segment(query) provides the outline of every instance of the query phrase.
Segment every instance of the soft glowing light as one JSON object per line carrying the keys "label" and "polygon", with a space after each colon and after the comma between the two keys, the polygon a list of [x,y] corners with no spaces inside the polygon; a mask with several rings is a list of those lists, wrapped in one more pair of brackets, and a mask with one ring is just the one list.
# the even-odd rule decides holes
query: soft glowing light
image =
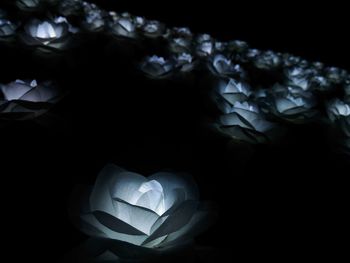
{"label": "soft glowing light", "polygon": [[179,238],[184,237],[191,238],[191,234],[190,230],[201,226],[200,220],[203,220],[208,213],[198,207],[198,195],[196,186],[191,178],[187,175],[180,176],[176,174],[168,173],[157,173],[147,178],[135,173],[130,172],[114,165],[108,165],[102,170],[97,179],[88,201],[89,207],[89,212],[80,213],[81,226],[82,230],[89,235],[119,240],[142,246],[153,248],[170,244],[174,244]]}

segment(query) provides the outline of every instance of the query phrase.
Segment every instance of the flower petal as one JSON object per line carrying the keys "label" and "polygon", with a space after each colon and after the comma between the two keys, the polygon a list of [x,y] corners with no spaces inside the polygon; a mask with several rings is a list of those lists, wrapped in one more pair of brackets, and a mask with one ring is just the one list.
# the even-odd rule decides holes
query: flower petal
{"label": "flower petal", "polygon": [[116,232],[132,235],[145,235],[141,231],[135,228],[131,225],[111,215],[104,212],[98,211],[94,211],[93,214],[99,222],[108,228]]}
{"label": "flower petal", "polygon": [[197,209],[198,207],[198,201],[189,200],[187,201],[186,201],[178,207],[178,209],[168,216],[164,223],[158,228],[154,231],[150,237],[145,240],[144,244],[145,244],[154,240],[158,238],[169,234],[174,232],[178,230],[188,223]]}
{"label": "flower petal", "polygon": [[112,180],[125,170],[115,165],[110,164],[105,166],[99,174],[92,192],[90,198],[90,205],[91,211],[100,211],[108,213],[112,215],[115,213],[115,209],[113,203],[112,197],[110,193],[110,188]]}
{"label": "flower petal", "polygon": [[21,97],[21,100],[25,100],[33,102],[48,102],[59,95],[58,90],[53,86],[52,85],[44,86],[39,85],[34,88],[30,90],[25,94]]}
{"label": "flower petal", "polygon": [[199,198],[198,189],[192,177],[188,174],[177,174],[165,172],[160,172],[154,174],[147,179],[151,180],[155,180],[161,184],[163,188],[164,195],[165,211],[172,207],[178,199],[178,192],[172,190],[179,189],[183,189],[185,196],[185,200],[196,200]]}
{"label": "flower petal", "polygon": [[295,103],[287,99],[283,98],[279,98],[277,99],[276,100],[276,107],[278,111],[278,112],[283,113],[287,110],[297,107]]}
{"label": "flower petal", "polygon": [[143,193],[138,190],[143,183],[147,182],[147,178],[139,174],[131,172],[125,171],[121,171],[117,173],[114,173],[113,177],[110,182],[110,193],[112,198],[119,199],[131,204],[136,205],[137,201]]}
{"label": "flower petal", "polygon": [[212,224],[212,222],[214,219],[214,213],[205,210],[201,210],[201,211],[196,212],[187,224],[177,231],[170,234],[167,237],[161,244],[161,245],[168,246],[173,246],[185,240],[189,240],[200,233]]}
{"label": "flower petal", "polygon": [[[85,214],[87,215],[82,215],[81,218],[86,224],[96,229],[102,233],[102,237],[101,235],[97,236],[98,237],[108,238],[122,241],[130,243],[137,245],[141,245],[143,242],[147,237],[146,235],[133,235],[122,233],[116,232],[107,227],[97,220],[97,218],[92,214]],[[81,228],[82,231],[91,236],[91,232],[87,232],[85,228]],[[95,236],[96,238],[96,235],[92,235]]]}
{"label": "flower petal", "polygon": [[14,82],[10,83],[7,85],[1,85],[0,88],[4,95],[4,98],[7,100],[17,100],[19,99],[25,94],[32,89],[34,88],[24,82],[20,81],[16,81]]}
{"label": "flower petal", "polygon": [[115,208],[115,214],[117,218],[129,224],[140,231],[141,231],[145,234],[149,235],[151,231],[153,224],[159,219],[159,215],[152,211],[146,208],[133,205],[127,203],[122,200],[118,200],[114,199],[113,203]]}

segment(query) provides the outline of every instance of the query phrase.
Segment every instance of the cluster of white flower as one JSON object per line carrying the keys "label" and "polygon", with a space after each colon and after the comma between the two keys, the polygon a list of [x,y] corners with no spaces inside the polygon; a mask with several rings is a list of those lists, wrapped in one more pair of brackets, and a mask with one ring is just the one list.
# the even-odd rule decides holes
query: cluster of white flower
{"label": "cluster of white flower", "polygon": [[[95,4],[80,0],[19,0],[11,2],[24,12],[40,11],[50,10],[50,15],[45,19],[33,19],[25,22],[8,17],[5,12],[0,11],[0,44],[17,41],[44,54],[67,50],[80,41],[73,41],[87,34],[104,34],[126,46],[133,41],[142,44],[144,40],[165,45],[166,52],[161,54],[151,54],[139,62],[139,69],[148,77],[154,79],[170,79],[177,76],[190,74],[209,77],[213,86],[215,101],[222,114],[218,119],[219,130],[235,139],[256,143],[271,141],[287,123],[300,124],[312,121],[323,120],[328,116],[328,125],[343,132],[345,144],[349,145],[347,116],[343,116],[344,110],[335,110],[336,106],[345,108],[350,103],[350,75],[344,70],[333,67],[328,67],[319,62],[311,62],[291,54],[253,49],[244,41],[236,41],[221,42],[207,34],[193,34],[189,28],[183,27],[167,28],[163,23],[126,13],[104,10]],[[264,75],[271,83],[258,82]],[[255,105],[253,111],[251,107],[242,109],[242,105]],[[237,107],[241,107],[239,112],[236,111]],[[337,93],[337,97],[330,96]]]}

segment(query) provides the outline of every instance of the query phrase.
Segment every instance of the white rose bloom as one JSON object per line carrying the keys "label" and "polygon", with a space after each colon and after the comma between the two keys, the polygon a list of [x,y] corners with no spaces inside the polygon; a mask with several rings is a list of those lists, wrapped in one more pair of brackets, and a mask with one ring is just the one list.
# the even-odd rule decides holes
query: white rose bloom
{"label": "white rose bloom", "polygon": [[95,4],[91,4],[86,2],[83,2],[84,10],[85,14],[85,18],[83,22],[83,26],[86,30],[95,32],[98,31],[104,30],[105,26],[105,16],[106,16],[105,12],[99,9]]}
{"label": "white rose bloom", "polygon": [[350,104],[338,99],[335,99],[329,102],[327,106],[327,110],[328,116],[331,121],[331,125],[332,131],[337,131],[336,136],[332,136],[334,141],[336,141],[340,147],[346,153],[350,154]]}
{"label": "white rose bloom", "polygon": [[15,34],[17,27],[15,24],[8,20],[3,18],[0,18],[0,39],[7,38],[15,35]]}
{"label": "white rose bloom", "polygon": [[14,117],[14,119],[25,119],[37,116],[44,113],[56,102],[57,102],[61,95],[59,91],[55,86],[50,83],[43,83],[39,85],[36,80],[28,81],[17,80],[6,85],[0,85],[0,90],[2,97],[0,100],[0,116],[3,118],[10,118]]}
{"label": "white rose bloom", "polygon": [[70,38],[70,25],[66,21],[61,19],[55,20],[43,20],[43,21],[35,19],[26,24],[24,28],[24,32],[21,36],[24,43],[31,46],[39,47],[41,50],[46,51],[58,50],[66,48],[68,46]]}
{"label": "white rose bloom", "polygon": [[336,67],[330,67],[325,69],[326,73],[326,77],[332,82],[336,84],[338,84],[342,83],[346,79],[348,75],[347,71]]}
{"label": "white rose bloom", "polygon": [[308,90],[310,86],[310,80],[311,76],[309,76],[306,72],[304,68],[298,67],[293,67],[285,70],[286,82],[287,85],[297,86],[303,89],[304,90]]}
{"label": "white rose bloom", "polygon": [[220,76],[238,76],[243,77],[245,74],[243,70],[239,64],[235,64],[229,59],[223,55],[221,54],[217,54],[211,59],[209,64],[209,68],[213,74]]}
{"label": "white rose bloom", "polygon": [[316,103],[315,99],[312,93],[302,90],[302,88],[294,86],[287,86],[275,85],[271,91],[271,92],[264,102],[265,106],[265,110],[276,116],[285,120],[297,123],[303,122],[308,120],[317,113],[315,109]]}
{"label": "white rose bloom", "polygon": [[192,44],[192,40],[190,38],[180,37],[174,37],[176,38],[171,38],[169,41],[169,48],[172,52],[176,53],[180,53],[189,52],[191,51]]}
{"label": "white rose bloom", "polygon": [[203,221],[207,220],[209,212],[199,205],[197,188],[191,177],[164,172],[154,174],[146,178],[139,174],[127,171],[115,165],[107,165],[100,173],[91,192],[80,208],[80,212],[76,211],[74,216],[79,222],[80,229],[89,236],[126,242],[138,246],[149,248],[159,248],[166,249],[180,244],[184,241],[193,239],[194,235],[201,231],[203,226]]}
{"label": "white rose bloom", "polygon": [[144,61],[142,62],[140,67],[143,72],[148,76],[152,78],[163,78],[169,76],[172,72],[174,68],[174,63],[170,60],[164,59],[163,57],[159,57],[155,55],[154,56],[146,57]]}
{"label": "white rose bloom", "polygon": [[242,101],[246,101],[252,92],[250,87],[247,83],[238,81],[234,79],[230,78],[228,79],[222,80],[220,81],[217,89],[217,93],[215,93],[217,104],[221,111],[225,113],[227,113],[231,111],[231,107],[237,102]]}
{"label": "white rose bloom", "polygon": [[83,1],[81,0],[59,0],[58,3],[58,11],[60,15],[66,16],[70,16],[79,15],[83,14],[83,6],[84,8]]}
{"label": "white rose bloom", "polygon": [[335,99],[328,104],[328,112],[329,118],[333,121],[335,121],[337,119],[346,117],[350,116],[350,104],[348,104],[338,99]]}
{"label": "white rose bloom", "polygon": [[109,28],[111,33],[116,36],[118,37],[131,38],[135,38],[137,34],[136,31],[137,25],[135,20],[131,17],[122,17],[120,18],[119,18],[115,21],[109,24]]}
{"label": "white rose bloom", "polygon": [[187,53],[179,53],[175,58],[176,63],[176,67],[182,72],[190,72],[195,66],[196,62],[194,58],[191,54]]}
{"label": "white rose bloom", "polygon": [[210,35],[206,34],[201,34],[203,35],[199,35],[196,40],[196,52],[198,56],[202,57],[206,57],[210,55],[214,52],[215,48],[215,42],[213,38]]}
{"label": "white rose bloom", "polygon": [[268,70],[273,69],[281,65],[282,60],[281,59],[280,55],[272,51],[267,51],[261,53],[254,58],[254,64],[257,68],[262,69]]}
{"label": "white rose bloom", "polygon": [[145,21],[145,22],[141,28],[141,30],[144,36],[152,38],[157,38],[163,36],[166,30],[165,25],[161,23],[158,21],[152,20],[150,21]]}
{"label": "white rose bloom", "polygon": [[226,134],[227,134],[236,140],[240,140],[245,141],[251,143],[263,143],[268,141],[272,139],[272,132],[275,127],[274,124],[266,120],[260,111],[257,105],[253,103],[247,101],[241,102],[237,101],[234,104],[229,113],[221,116],[219,121],[220,129]]}
{"label": "white rose bloom", "polygon": [[31,10],[35,9],[39,7],[42,1],[40,0],[17,0],[16,3],[17,7],[21,9],[22,10]]}

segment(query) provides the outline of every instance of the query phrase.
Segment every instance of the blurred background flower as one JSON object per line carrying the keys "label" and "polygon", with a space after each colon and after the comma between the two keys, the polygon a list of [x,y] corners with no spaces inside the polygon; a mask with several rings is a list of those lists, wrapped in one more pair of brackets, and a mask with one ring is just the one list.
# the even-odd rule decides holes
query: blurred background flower
{"label": "blurred background flower", "polygon": [[48,111],[62,96],[61,91],[54,85],[50,82],[44,82],[38,84],[36,80],[28,81],[17,80],[5,85],[1,84],[0,87],[0,119],[17,120],[22,120],[34,118]]}
{"label": "blurred background flower", "polygon": [[145,58],[143,62],[141,62],[140,68],[146,75],[147,76],[151,78],[163,78],[167,77],[172,74],[175,67],[173,66],[175,66],[172,60],[165,59],[164,57],[160,57],[155,55],[148,57]]}

